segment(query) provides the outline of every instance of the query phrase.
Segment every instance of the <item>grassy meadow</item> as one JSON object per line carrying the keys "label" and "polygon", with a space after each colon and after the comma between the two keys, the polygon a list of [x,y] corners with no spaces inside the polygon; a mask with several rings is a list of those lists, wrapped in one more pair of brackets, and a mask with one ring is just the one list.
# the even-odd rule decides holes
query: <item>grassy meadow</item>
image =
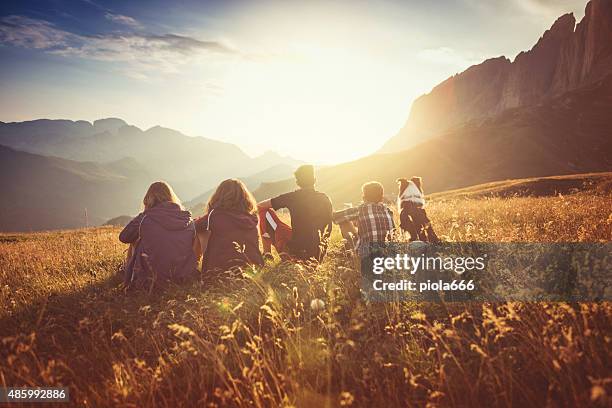
{"label": "grassy meadow", "polygon": [[[343,254],[337,230],[325,262],[315,269],[276,260],[260,270],[246,269],[242,275],[204,280],[170,288],[166,292],[125,294],[115,274],[127,248],[117,241],[117,228],[94,228],[85,230],[0,236],[0,386],[69,385],[73,405],[141,407],[214,406],[266,407],[405,406],[610,406],[612,399],[612,305],[608,303],[518,303],[476,304],[367,303],[360,298],[360,278],[353,260]],[[578,242],[609,241],[612,236],[612,195],[607,191],[541,197],[471,198],[437,197],[427,208],[438,234],[448,241],[479,241]],[[310,308],[311,299],[322,299],[326,306],[320,310]]]}

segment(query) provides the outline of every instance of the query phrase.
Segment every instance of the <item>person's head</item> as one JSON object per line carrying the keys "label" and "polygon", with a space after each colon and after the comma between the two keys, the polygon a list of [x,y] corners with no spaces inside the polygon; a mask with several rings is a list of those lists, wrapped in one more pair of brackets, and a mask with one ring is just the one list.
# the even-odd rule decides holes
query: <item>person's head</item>
{"label": "person's head", "polygon": [[220,183],[216,190],[210,198],[207,204],[206,212],[209,212],[214,209],[222,209],[231,210],[243,213],[250,214],[254,213],[257,207],[257,203],[252,195],[246,187],[243,182],[237,179],[227,179]]}
{"label": "person's head", "polygon": [[313,188],[316,180],[314,171],[314,167],[311,165],[301,165],[294,173],[297,185],[302,188]]}
{"label": "person's head", "polygon": [[422,178],[417,176],[413,176],[410,180],[411,181],[416,185],[419,190],[423,193],[423,189]]}
{"label": "person's head", "polygon": [[373,181],[363,184],[362,189],[363,201],[369,203],[378,203],[383,201],[384,191],[382,184],[378,182]]}
{"label": "person's head", "polygon": [[143,199],[143,203],[145,210],[152,208],[159,204],[163,202],[170,202],[178,204],[182,209],[182,205],[179,199],[169,184],[163,181],[158,181],[151,184],[146,193]]}

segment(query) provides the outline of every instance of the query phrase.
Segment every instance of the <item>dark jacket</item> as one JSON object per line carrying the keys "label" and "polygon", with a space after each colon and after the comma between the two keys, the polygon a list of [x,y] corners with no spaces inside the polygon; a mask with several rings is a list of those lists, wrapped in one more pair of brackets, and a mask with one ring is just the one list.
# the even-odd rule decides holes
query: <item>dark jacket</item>
{"label": "dark jacket", "polygon": [[180,280],[194,274],[197,270],[195,254],[193,252],[193,242],[195,235],[195,226],[189,211],[183,211],[176,203],[165,202],[146,210],[133,219],[120,233],[119,238],[121,242],[135,244],[135,249],[125,268],[125,282],[129,284],[155,276],[156,282]]}
{"label": "dark jacket", "polygon": [[263,261],[259,246],[258,220],[256,214],[248,214],[222,209],[213,209],[207,214],[195,221],[198,231],[210,231],[210,236],[203,262],[203,271],[219,270],[224,271],[236,266],[243,266],[249,264],[263,265]]}
{"label": "dark jacket", "polygon": [[291,219],[292,236],[287,246],[292,257],[303,260],[310,260],[315,259],[320,263],[326,253],[328,242],[332,229],[332,206],[331,201],[327,195],[312,188],[300,188],[300,189],[274,197],[270,201],[273,209],[288,208]]}

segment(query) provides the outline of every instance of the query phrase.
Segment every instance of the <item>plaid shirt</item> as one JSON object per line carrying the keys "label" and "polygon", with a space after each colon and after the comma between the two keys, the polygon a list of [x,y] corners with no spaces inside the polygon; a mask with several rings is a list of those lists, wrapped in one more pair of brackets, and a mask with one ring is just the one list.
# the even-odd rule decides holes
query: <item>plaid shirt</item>
{"label": "plaid shirt", "polygon": [[334,214],[334,221],[339,224],[346,222],[351,222],[356,221],[358,230],[359,239],[357,245],[358,254],[363,254],[370,243],[385,242],[395,227],[392,211],[385,205],[381,203],[364,203],[359,206],[340,211]]}

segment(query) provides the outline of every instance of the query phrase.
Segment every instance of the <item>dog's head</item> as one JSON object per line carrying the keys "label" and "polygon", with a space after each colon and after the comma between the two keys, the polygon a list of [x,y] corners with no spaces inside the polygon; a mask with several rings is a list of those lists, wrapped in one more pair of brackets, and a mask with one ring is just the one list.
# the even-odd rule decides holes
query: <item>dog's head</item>
{"label": "dog's head", "polygon": [[408,185],[408,180],[405,178],[399,178],[395,181],[398,183],[399,190],[398,195],[400,195],[401,196],[403,192],[404,192]]}

